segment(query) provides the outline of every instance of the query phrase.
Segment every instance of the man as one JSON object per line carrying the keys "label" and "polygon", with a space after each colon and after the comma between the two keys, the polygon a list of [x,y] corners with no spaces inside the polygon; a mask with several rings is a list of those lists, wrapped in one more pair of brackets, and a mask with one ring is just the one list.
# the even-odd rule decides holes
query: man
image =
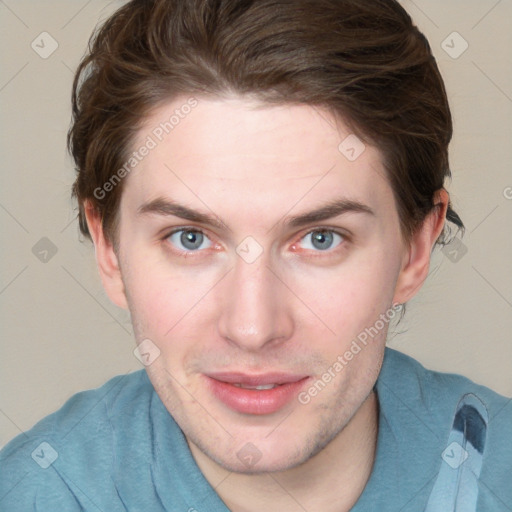
{"label": "man", "polygon": [[97,34],[75,77],[69,144],[78,172],[74,189],[82,232],[93,239],[102,283],[114,304],[129,309],[144,371],[117,377],[99,389],[74,396],[64,407],[2,450],[2,507],[7,510],[332,511],[464,511],[511,510],[511,401],[460,376],[429,372],[412,359],[384,347],[389,324],[417,292],[427,276],[432,248],[445,240],[446,219],[463,228],[443,185],[449,174],[447,149],[452,134],[451,117],[442,81],[428,45],[402,8],[393,0],[258,0],[132,0],[112,16]]}

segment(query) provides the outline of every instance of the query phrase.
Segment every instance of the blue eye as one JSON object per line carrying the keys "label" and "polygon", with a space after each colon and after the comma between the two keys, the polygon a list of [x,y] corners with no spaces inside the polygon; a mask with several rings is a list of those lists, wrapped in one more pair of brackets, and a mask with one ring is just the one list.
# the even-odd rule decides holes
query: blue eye
{"label": "blue eye", "polygon": [[211,247],[211,242],[202,232],[191,229],[182,229],[174,232],[169,235],[168,240],[179,249],[183,251],[196,251],[200,249],[205,249]]}
{"label": "blue eye", "polygon": [[335,248],[342,243],[343,237],[339,234],[330,230],[325,230],[316,230],[309,233],[304,237],[301,240],[302,247],[309,250],[324,251]]}

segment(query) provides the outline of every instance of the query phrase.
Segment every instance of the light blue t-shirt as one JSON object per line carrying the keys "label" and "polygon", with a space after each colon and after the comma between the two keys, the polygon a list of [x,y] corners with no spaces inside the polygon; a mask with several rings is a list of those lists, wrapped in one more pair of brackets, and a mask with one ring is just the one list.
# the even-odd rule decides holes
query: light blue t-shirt
{"label": "light blue t-shirt", "polygon": [[[193,459],[183,434],[156,394],[145,372],[141,371],[113,378],[100,388],[74,395],[60,410],[44,419],[29,431],[16,437],[0,453],[0,511],[5,512],[73,512],[78,511],[127,512],[228,512],[227,508],[204,477]],[[380,406],[377,451],[373,471],[363,493],[352,511],[405,512],[512,512],[512,401],[461,376],[428,371],[410,357],[388,348],[376,386]]]}

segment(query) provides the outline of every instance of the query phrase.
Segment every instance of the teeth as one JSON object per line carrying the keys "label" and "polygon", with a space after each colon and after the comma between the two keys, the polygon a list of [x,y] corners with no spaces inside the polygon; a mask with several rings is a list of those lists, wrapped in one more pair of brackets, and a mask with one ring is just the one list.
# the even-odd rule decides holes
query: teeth
{"label": "teeth", "polygon": [[234,383],[233,385],[240,388],[254,390],[267,390],[272,389],[278,386],[278,384],[269,384],[265,385],[253,386],[246,385],[239,383]]}

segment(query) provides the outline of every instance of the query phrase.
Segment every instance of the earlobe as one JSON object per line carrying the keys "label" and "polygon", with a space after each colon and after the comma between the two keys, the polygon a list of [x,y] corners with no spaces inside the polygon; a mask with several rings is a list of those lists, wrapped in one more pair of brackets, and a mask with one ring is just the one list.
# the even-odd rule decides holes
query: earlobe
{"label": "earlobe", "polygon": [[87,200],[84,204],[84,208],[89,231],[93,240],[98,268],[104,289],[112,302],[123,309],[128,309],[124,287],[117,254],[111,241],[105,237],[101,217],[97,209]]}
{"label": "earlobe", "polygon": [[403,259],[402,268],[397,281],[393,303],[405,303],[416,295],[423,284],[428,274],[432,250],[444,227],[449,200],[449,196],[445,188],[436,192],[434,199],[435,207],[426,218],[422,225],[413,236]]}

